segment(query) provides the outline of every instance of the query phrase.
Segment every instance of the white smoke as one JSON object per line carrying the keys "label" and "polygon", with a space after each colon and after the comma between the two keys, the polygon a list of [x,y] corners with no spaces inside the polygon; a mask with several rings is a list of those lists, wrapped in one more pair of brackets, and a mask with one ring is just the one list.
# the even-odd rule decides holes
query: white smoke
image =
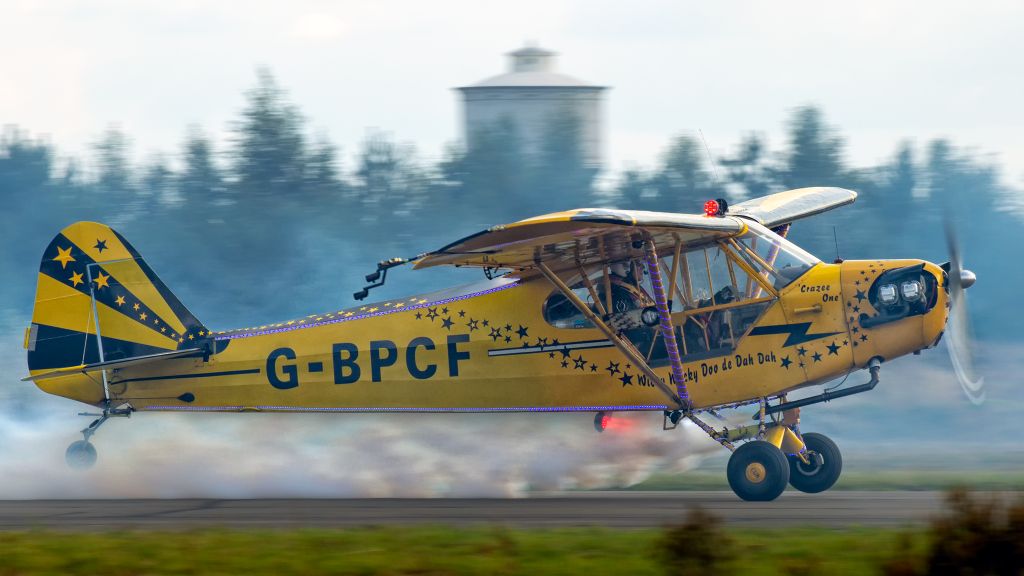
{"label": "white smoke", "polygon": [[0,466],[0,498],[172,498],[338,497],[523,496],[527,491],[626,486],[641,481],[657,469],[685,470],[704,452],[722,449],[688,424],[675,431],[661,431],[661,414],[616,415],[619,424],[601,434],[595,432],[589,415],[283,415],[137,414],[128,420],[110,420],[92,440],[99,450],[98,464],[88,472],[70,470],[64,462],[64,449],[89,419],[72,417],[63,402],[64,413],[31,420],[1,419],[0,424],[6,447]]}

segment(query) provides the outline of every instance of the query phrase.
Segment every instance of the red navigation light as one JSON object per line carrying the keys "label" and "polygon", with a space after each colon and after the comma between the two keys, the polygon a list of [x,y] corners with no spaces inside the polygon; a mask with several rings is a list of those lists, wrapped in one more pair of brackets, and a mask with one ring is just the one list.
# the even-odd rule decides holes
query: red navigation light
{"label": "red navigation light", "polygon": [[713,217],[719,215],[719,203],[715,200],[707,200],[704,205],[704,212],[707,217]]}
{"label": "red navigation light", "polygon": [[595,429],[598,433],[607,430],[612,420],[612,414],[604,412],[599,412],[595,415],[594,424]]}

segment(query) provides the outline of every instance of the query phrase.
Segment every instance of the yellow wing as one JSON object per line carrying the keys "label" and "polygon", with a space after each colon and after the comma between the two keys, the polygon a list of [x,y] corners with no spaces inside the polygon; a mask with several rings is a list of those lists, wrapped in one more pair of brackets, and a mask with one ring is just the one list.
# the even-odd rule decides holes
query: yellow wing
{"label": "yellow wing", "polygon": [[857,193],[846,189],[831,187],[808,187],[781,192],[753,199],[731,206],[728,211],[728,215],[739,216],[754,220],[767,227],[772,228],[852,203],[857,199]]}
{"label": "yellow wing", "polygon": [[422,255],[414,262],[417,269],[441,265],[467,266],[523,270],[532,268],[538,258],[553,270],[575,266],[577,261],[583,263],[615,261],[627,258],[639,250],[633,243],[639,241],[645,233],[653,237],[657,248],[674,246],[677,238],[688,244],[697,244],[742,233],[746,226],[741,220],[729,217],[710,217],[688,214],[602,209],[578,209],[535,217],[509,224],[497,226],[462,239],[433,252]]}

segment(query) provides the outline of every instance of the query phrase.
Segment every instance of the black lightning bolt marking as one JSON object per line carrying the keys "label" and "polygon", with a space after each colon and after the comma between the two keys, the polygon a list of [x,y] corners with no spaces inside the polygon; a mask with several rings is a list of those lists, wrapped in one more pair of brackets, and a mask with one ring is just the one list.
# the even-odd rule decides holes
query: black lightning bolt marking
{"label": "black lightning bolt marking", "polygon": [[749,334],[753,336],[760,335],[771,335],[788,334],[787,340],[783,343],[782,347],[789,347],[806,342],[839,334],[839,332],[821,333],[814,333],[808,334],[807,332],[811,326],[810,321],[805,323],[761,326],[754,328]]}

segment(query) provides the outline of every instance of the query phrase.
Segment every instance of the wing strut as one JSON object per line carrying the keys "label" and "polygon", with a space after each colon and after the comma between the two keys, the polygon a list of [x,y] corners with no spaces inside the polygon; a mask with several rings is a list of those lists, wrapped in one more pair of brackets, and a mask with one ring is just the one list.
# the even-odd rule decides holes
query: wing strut
{"label": "wing strut", "polygon": [[689,398],[671,315],[662,280],[661,272],[653,238],[649,234],[645,234],[644,243],[644,253],[646,265],[651,282],[654,299],[660,322],[660,328],[678,394],[684,408],[688,413],[692,408],[692,404]]}
{"label": "wing strut", "polygon": [[[536,267],[547,280],[554,286],[591,322],[642,372],[649,378],[668,399],[673,410],[681,410],[689,412],[690,406],[688,399],[684,402],[676,391],[672,390],[653,370],[648,364],[646,360],[631,344],[612,329],[579,298],[538,256],[534,261]],[[670,339],[675,342],[674,336]]]}

